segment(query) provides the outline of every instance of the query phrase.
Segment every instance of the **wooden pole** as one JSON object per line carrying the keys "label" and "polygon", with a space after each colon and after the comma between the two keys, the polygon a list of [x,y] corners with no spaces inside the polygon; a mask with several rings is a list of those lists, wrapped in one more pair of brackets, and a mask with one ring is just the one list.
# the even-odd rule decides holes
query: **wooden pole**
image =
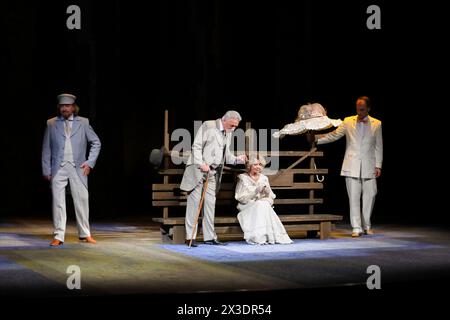
{"label": "wooden pole", "polygon": [[208,172],[203,186],[203,188],[202,195],[200,200],[198,209],[195,222],[191,237],[189,243],[189,248],[191,247],[194,236],[197,229],[199,217],[203,206],[205,194],[208,187]]}
{"label": "wooden pole", "polygon": [[[311,146],[311,150],[317,150],[317,148],[315,142],[315,133],[310,131],[309,134],[312,134]],[[310,162],[310,169],[315,169],[315,159],[312,155],[311,157]],[[314,189],[311,189],[309,192],[309,199],[312,200],[314,199]],[[309,207],[309,214],[314,214],[314,204],[310,204]],[[310,175],[310,183],[314,183],[314,179],[315,175]]]}
{"label": "wooden pole", "polygon": [[[164,115],[164,151],[167,152],[170,150],[169,140],[170,136],[169,133],[168,114],[168,110],[165,110]],[[163,211],[163,219],[167,219],[169,214],[169,208],[164,206]],[[169,159],[168,157],[164,157],[164,169],[168,169],[169,167]],[[169,182],[169,176],[165,175],[163,179],[163,184],[168,184]]]}
{"label": "wooden pole", "polygon": [[[311,157],[310,162],[310,169],[314,169],[315,167],[315,161],[314,157]],[[312,200],[314,199],[314,189],[310,189],[309,194],[309,199]],[[309,207],[309,214],[314,214],[314,204],[310,204]],[[311,175],[310,176],[310,183],[314,183],[314,174],[313,174]]]}

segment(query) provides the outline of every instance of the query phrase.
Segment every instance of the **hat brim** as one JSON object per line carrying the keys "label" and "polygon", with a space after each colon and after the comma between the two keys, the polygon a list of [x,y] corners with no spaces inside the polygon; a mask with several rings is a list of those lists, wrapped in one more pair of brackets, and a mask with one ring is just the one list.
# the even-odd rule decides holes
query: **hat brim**
{"label": "hat brim", "polygon": [[342,122],[340,119],[331,119],[326,116],[321,116],[323,117],[318,117],[299,121],[285,125],[280,131],[273,134],[273,137],[278,138],[285,135],[297,135],[302,134],[307,131],[312,130],[318,131],[327,129],[333,127],[339,126]]}

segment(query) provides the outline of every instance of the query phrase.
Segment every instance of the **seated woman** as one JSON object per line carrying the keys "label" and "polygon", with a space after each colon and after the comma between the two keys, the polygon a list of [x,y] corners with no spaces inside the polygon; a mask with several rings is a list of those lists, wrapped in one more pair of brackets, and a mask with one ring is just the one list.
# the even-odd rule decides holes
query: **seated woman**
{"label": "seated woman", "polygon": [[260,173],[265,164],[259,159],[255,158],[250,160],[247,164],[247,173],[240,174],[235,193],[235,198],[239,203],[237,207],[240,212],[237,217],[244,234],[244,239],[250,244],[272,244],[276,243],[285,244],[289,244],[293,242],[289,237],[279,218],[272,207],[275,197],[270,187],[268,177]]}

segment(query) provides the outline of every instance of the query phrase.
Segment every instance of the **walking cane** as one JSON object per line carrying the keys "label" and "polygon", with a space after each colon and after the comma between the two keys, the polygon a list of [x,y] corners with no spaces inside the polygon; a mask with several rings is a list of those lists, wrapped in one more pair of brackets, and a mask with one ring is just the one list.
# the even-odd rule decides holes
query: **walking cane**
{"label": "walking cane", "polygon": [[195,222],[191,237],[189,244],[189,248],[191,248],[191,246],[196,230],[197,230],[198,222],[200,214],[204,201],[205,194],[208,187],[208,178],[209,176],[207,172],[205,181],[203,185],[203,189],[202,194],[199,205]]}

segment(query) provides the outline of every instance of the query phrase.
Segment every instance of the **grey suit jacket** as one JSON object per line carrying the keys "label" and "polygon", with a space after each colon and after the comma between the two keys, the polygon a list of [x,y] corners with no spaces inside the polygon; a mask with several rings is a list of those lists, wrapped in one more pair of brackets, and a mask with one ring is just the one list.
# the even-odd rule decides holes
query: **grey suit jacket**
{"label": "grey suit jacket", "polygon": [[[87,187],[87,177],[83,173],[82,164],[86,163],[90,168],[94,168],[97,159],[101,148],[101,143],[99,138],[91,127],[87,118],[75,116],[73,120],[71,136],[70,137],[72,145],[74,162],[76,166],[77,172],[83,184]],[[47,120],[47,126],[44,135],[42,153],[42,172],[44,176],[50,175],[54,177],[60,168],[64,155],[65,141],[66,137],[64,129],[64,120],[61,116]],[[89,156],[86,158],[88,143],[90,146]]]}
{"label": "grey suit jacket", "polygon": [[[192,148],[190,157],[188,159],[180,187],[183,191],[191,191],[200,183],[204,176],[199,167],[203,164],[207,164],[214,167],[223,166],[225,161],[230,164],[236,164],[236,157],[231,153],[230,148],[232,136],[232,132],[226,133],[225,137],[220,130],[220,125],[221,119],[204,121],[196,134]],[[221,170],[218,177],[216,175],[216,180],[219,185],[221,178]],[[225,149],[225,158],[224,155],[224,147]],[[217,187],[216,192],[220,189]]]}

